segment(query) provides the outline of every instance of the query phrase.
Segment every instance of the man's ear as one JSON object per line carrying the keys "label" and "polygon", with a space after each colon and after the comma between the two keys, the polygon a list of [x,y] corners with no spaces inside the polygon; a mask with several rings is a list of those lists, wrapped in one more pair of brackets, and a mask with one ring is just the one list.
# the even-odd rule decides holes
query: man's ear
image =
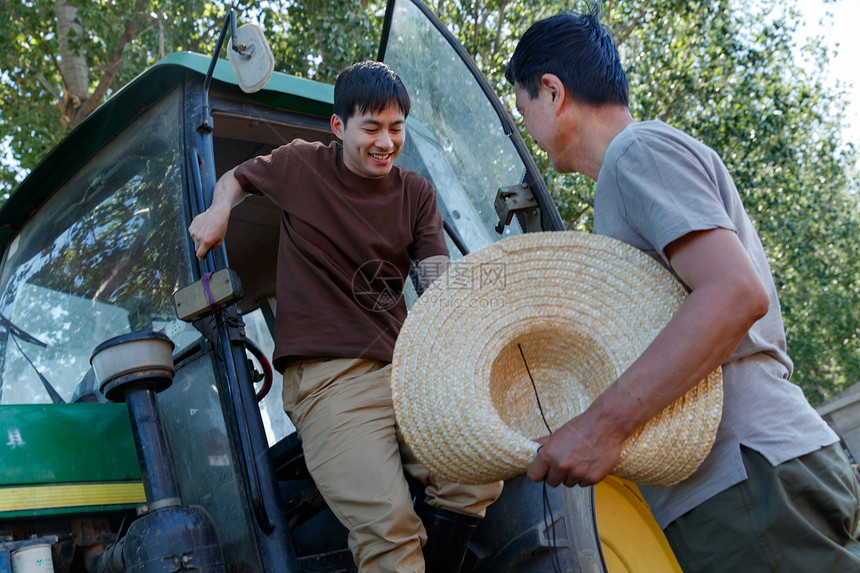
{"label": "man's ear", "polygon": [[541,76],[541,90],[544,90],[547,97],[556,115],[559,115],[566,99],[566,89],[562,81],[554,74],[546,73]]}
{"label": "man's ear", "polygon": [[343,132],[345,128],[345,124],[337,114],[332,114],[330,121],[330,125],[333,133],[338,139],[343,140]]}

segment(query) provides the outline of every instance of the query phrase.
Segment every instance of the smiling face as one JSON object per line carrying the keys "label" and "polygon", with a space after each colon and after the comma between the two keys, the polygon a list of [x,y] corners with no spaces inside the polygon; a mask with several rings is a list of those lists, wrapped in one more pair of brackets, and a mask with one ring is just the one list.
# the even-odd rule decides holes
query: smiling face
{"label": "smiling face", "polygon": [[354,113],[345,124],[338,115],[332,115],[331,126],[334,133],[343,143],[345,165],[351,171],[362,177],[369,178],[381,178],[390,173],[395,159],[401,152],[405,136],[405,116],[398,105],[392,104],[380,111],[368,111],[362,114]]}

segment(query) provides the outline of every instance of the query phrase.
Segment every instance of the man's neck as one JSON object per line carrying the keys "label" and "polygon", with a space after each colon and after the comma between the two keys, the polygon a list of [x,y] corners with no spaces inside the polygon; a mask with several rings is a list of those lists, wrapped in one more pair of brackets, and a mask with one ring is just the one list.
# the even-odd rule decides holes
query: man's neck
{"label": "man's neck", "polygon": [[607,149],[616,136],[634,121],[627,107],[622,105],[606,105],[595,108],[591,107],[586,111],[586,125],[582,132],[583,136],[580,142],[582,163],[577,170],[591,179],[596,181],[603,164]]}

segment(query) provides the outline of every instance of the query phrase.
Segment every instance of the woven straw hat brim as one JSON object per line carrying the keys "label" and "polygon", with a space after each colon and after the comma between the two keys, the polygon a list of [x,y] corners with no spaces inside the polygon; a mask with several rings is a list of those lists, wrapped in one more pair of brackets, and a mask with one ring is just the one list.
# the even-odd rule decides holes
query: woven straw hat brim
{"label": "woven straw hat brim", "polygon": [[[537,400],[552,430],[584,411],[642,352],[673,316],[687,294],[678,281],[657,262],[629,245],[608,237],[575,232],[550,232],[510,237],[469,255],[448,269],[417,301],[403,325],[395,347],[392,372],[392,392],[397,421],[404,438],[417,457],[431,472],[458,483],[477,484],[510,478],[524,471],[536,454],[538,444],[532,440],[548,434]],[[689,477],[702,462],[713,444],[722,409],[722,380],[719,368],[646,424],[625,442],[619,463],[611,473],[644,485],[667,486]]]}

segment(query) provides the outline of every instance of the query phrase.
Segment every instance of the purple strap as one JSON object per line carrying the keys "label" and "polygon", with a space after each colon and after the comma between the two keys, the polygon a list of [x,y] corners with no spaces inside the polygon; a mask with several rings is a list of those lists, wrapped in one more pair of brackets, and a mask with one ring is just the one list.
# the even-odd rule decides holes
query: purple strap
{"label": "purple strap", "polygon": [[214,272],[208,272],[202,276],[202,284],[208,299],[209,306],[217,311],[222,311],[226,308],[219,304],[217,304],[211,292],[210,287],[210,279],[213,273]]}

